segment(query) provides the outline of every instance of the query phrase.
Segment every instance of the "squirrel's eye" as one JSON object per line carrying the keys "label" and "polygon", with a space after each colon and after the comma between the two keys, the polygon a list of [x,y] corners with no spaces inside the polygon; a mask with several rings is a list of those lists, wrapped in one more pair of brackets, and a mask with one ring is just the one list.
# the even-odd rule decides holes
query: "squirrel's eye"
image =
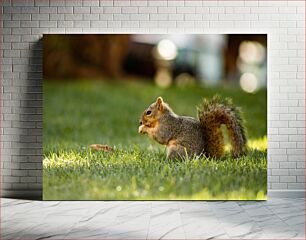
{"label": "squirrel's eye", "polygon": [[146,115],[150,115],[151,113],[151,111],[149,109],[146,113]]}

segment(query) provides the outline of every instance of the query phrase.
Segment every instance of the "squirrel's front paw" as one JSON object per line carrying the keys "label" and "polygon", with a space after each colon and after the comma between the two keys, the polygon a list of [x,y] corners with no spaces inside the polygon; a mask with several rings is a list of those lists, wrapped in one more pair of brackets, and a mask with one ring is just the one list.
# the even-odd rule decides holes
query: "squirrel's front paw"
{"label": "squirrel's front paw", "polygon": [[145,129],[145,125],[140,125],[138,131],[140,134],[145,134],[146,133]]}

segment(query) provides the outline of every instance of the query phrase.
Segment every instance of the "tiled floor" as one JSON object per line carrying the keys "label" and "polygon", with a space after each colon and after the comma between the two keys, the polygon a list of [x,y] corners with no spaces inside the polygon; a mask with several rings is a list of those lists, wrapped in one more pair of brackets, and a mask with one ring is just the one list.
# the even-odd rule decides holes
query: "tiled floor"
{"label": "tiled floor", "polygon": [[1,199],[1,226],[4,239],[81,239],[186,239],[235,239],[239,238],[250,239],[305,239],[305,199],[275,199],[259,202],[248,201],[206,202],[139,202],[83,201],[37,201],[6,199]]}

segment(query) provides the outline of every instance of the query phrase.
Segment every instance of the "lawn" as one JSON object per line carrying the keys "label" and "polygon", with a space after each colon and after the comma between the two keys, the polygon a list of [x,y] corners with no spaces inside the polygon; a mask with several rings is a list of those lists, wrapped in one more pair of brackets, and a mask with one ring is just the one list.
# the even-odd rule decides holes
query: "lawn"
{"label": "lawn", "polygon": [[[135,82],[122,82],[112,83],[88,81],[61,82],[57,81],[50,82],[44,81],[44,123],[43,196],[45,200],[61,199],[66,200],[140,200],[161,199],[165,200],[226,199],[266,199],[267,177],[266,147],[267,143],[266,135],[267,101],[265,90],[252,94],[245,93],[237,88],[203,88],[196,86],[184,88],[174,87],[167,89],[160,89],[149,83]],[[234,103],[242,108],[246,122],[250,150],[246,156],[233,160],[228,153],[223,159],[202,158],[185,161],[169,161],[165,159],[165,147],[157,144],[145,136],[138,134],[138,120],[143,110],[159,96],[163,97],[178,114],[196,117],[196,106],[200,104],[202,97],[211,97],[217,93],[224,97],[231,97]],[[112,153],[90,150],[88,146],[95,143],[110,145],[116,149]]]}

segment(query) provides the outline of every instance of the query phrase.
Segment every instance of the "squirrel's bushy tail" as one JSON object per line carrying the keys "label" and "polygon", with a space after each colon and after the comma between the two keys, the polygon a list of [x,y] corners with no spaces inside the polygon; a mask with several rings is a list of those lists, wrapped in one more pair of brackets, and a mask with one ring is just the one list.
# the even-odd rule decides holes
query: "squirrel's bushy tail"
{"label": "squirrel's bushy tail", "polygon": [[231,142],[232,146],[232,154],[235,158],[244,154],[246,150],[246,145],[247,141],[243,122],[239,108],[233,106],[231,99],[222,99],[216,94],[211,100],[203,99],[203,103],[198,109],[198,116],[199,120],[203,126],[206,140],[207,144],[205,149],[208,156],[212,156],[219,157],[224,154],[224,145],[223,136],[221,128],[222,124],[226,125]]}

